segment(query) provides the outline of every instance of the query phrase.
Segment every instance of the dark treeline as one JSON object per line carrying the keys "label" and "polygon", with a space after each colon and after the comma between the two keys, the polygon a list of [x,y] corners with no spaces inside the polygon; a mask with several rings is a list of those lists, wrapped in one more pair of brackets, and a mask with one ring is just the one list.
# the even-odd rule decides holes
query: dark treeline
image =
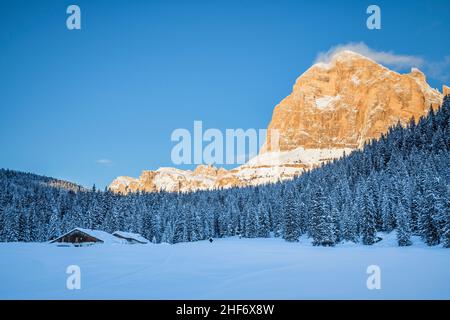
{"label": "dark treeline", "polygon": [[377,231],[391,232],[395,230],[399,246],[408,246],[412,235],[419,235],[429,245],[442,244],[450,248],[450,100],[448,96],[438,112],[431,111],[417,123],[413,121],[405,128],[399,125],[392,128],[386,135],[343,158],[308,172],[291,181],[262,186],[187,193],[156,193],[121,195],[93,190],[84,190],[72,184],[34,175],[0,169],[0,241],[47,241],[75,227],[101,229],[110,232],[121,230],[139,233],[156,243],[163,242],[173,243],[239,235],[243,237],[282,237],[288,241],[297,241],[302,234],[310,237],[315,245],[331,246],[344,240],[370,245],[377,241]]}

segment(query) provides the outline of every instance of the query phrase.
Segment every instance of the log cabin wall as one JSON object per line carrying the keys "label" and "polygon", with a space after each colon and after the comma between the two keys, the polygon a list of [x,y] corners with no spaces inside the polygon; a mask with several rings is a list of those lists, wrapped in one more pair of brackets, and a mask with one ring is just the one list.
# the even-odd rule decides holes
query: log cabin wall
{"label": "log cabin wall", "polygon": [[102,242],[102,241],[87,234],[79,231],[75,231],[71,233],[64,236],[59,239],[56,240],[56,242],[71,243],[77,243],[96,242]]}

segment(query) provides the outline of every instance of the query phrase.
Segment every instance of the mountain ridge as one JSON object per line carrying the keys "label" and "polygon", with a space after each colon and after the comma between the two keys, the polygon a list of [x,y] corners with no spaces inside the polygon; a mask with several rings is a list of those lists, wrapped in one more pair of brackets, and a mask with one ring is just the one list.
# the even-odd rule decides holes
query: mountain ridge
{"label": "mountain ridge", "polygon": [[[111,191],[121,193],[141,191],[150,192],[164,191],[177,192],[184,192],[271,183],[292,178],[308,170],[361,148],[364,144],[385,134],[389,128],[399,122],[405,126],[413,117],[416,121],[422,116],[426,115],[431,106],[435,111],[442,103],[443,95],[436,89],[431,88],[427,83],[425,74],[417,68],[412,68],[410,73],[401,74],[388,68],[361,54],[346,50],[336,53],[329,61],[315,63],[297,78],[290,94],[275,107],[269,124],[266,141],[257,156],[246,163],[230,170],[202,165],[193,170],[182,170],[174,168],[161,168],[154,171],[144,170],[139,178],[120,176],[108,186]],[[444,85],[443,89],[444,95],[447,90]]]}
{"label": "mountain ridge", "polygon": [[87,189],[82,186],[70,181],[55,178],[43,175],[28,172],[24,172],[10,169],[0,168],[0,178],[3,177],[7,178],[10,183],[12,183],[18,187],[28,188],[31,181],[36,184],[55,188],[59,189],[63,189],[69,191],[86,191]]}

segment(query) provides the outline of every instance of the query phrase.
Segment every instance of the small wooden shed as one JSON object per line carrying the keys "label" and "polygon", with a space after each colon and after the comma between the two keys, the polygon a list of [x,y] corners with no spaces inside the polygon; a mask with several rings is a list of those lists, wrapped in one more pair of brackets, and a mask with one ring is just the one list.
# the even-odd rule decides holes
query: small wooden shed
{"label": "small wooden shed", "polygon": [[122,239],[126,241],[127,243],[132,244],[145,244],[149,243],[149,241],[141,235],[136,233],[127,232],[121,231],[117,231],[113,233],[113,235],[120,239]]}

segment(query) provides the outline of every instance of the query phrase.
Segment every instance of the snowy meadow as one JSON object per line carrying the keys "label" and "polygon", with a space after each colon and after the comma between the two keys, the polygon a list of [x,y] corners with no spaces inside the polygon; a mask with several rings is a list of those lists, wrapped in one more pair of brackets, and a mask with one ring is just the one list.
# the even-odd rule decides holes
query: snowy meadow
{"label": "snowy meadow", "polygon": [[[235,237],[215,240],[212,244],[206,241],[173,244],[123,245],[109,245],[103,244],[86,247],[61,247],[45,243],[0,243],[0,299],[450,299],[450,251],[439,246],[428,247],[417,237],[413,237],[413,245],[408,247],[397,247],[395,232],[381,235],[383,240],[371,246],[363,246],[350,243],[342,243],[332,248],[313,246],[305,236],[297,243],[290,243],[278,238],[248,239]],[[80,289],[69,290],[65,284],[70,276],[65,272],[70,265],[80,266]],[[380,269],[380,289],[369,290],[367,286],[367,267],[376,264]]]}

